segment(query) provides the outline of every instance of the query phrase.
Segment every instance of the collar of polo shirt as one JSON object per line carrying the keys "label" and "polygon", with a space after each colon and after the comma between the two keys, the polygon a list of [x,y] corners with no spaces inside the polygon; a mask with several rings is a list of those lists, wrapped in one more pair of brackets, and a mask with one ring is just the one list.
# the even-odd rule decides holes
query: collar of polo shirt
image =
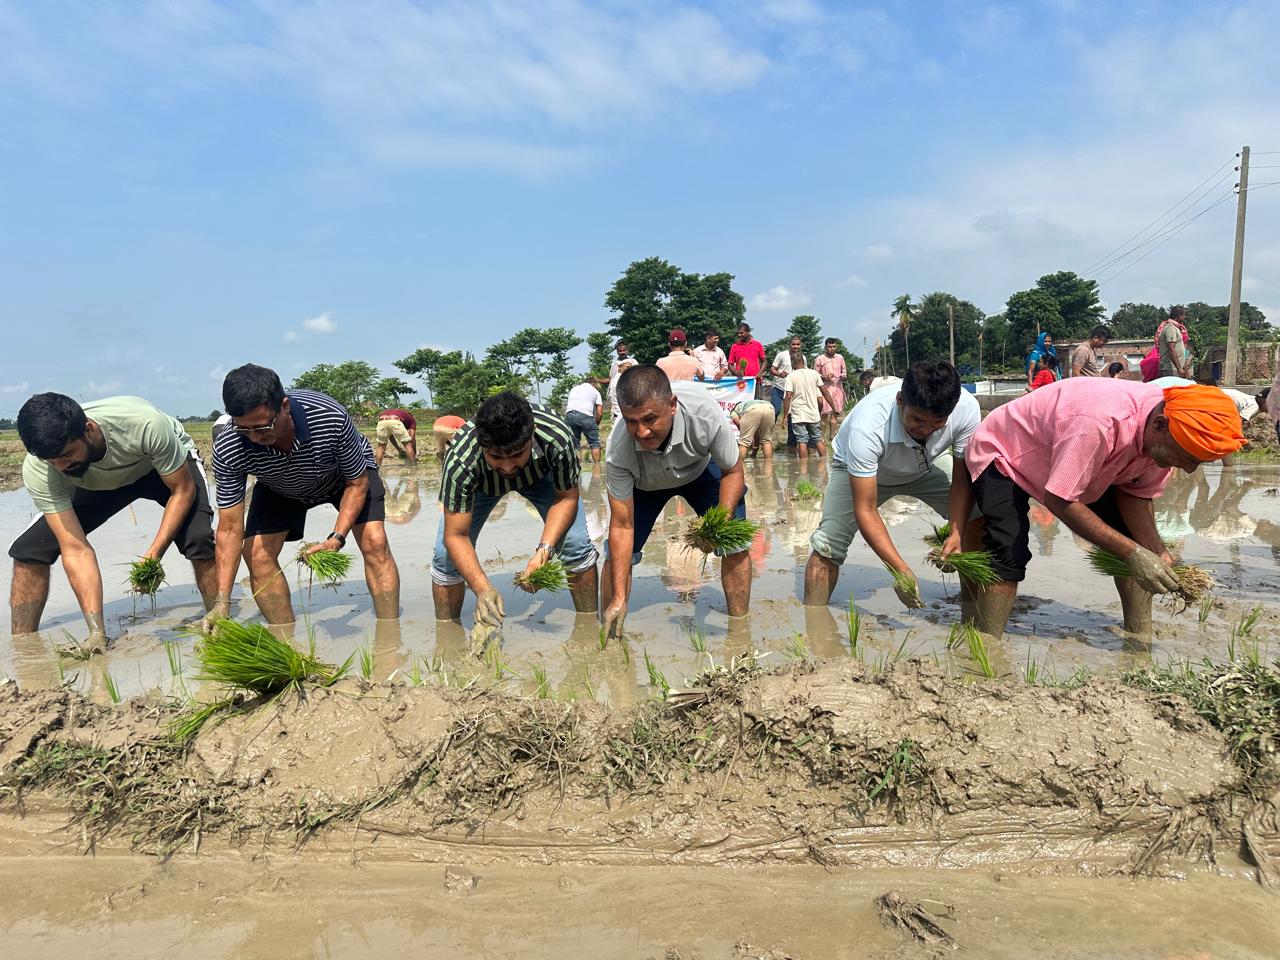
{"label": "collar of polo shirt", "polygon": [[306,417],[305,406],[297,396],[292,394],[287,394],[290,404],[290,412],[294,425],[295,435],[294,439],[295,445],[299,445],[310,440],[309,426]]}

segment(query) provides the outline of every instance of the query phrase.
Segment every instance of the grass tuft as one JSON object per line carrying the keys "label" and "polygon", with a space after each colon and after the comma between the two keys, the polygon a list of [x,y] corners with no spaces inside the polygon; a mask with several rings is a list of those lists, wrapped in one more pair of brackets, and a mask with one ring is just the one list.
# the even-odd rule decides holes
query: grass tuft
{"label": "grass tuft", "polygon": [[714,551],[721,554],[741,551],[750,545],[759,528],[758,524],[748,520],[734,518],[722,504],[716,504],[691,523],[684,539],[686,544],[700,549],[708,544]]}
{"label": "grass tuft", "polygon": [[353,562],[352,555],[338,551],[323,550],[307,554],[299,553],[298,561],[309,569],[313,577],[323,585],[335,587],[343,581],[350,571]]}
{"label": "grass tuft", "polygon": [[513,581],[515,585],[521,587],[530,586],[536,591],[544,590],[553,593],[566,589],[568,584],[567,571],[560,556],[552,554],[545,563],[530,573],[522,571],[515,576]]}

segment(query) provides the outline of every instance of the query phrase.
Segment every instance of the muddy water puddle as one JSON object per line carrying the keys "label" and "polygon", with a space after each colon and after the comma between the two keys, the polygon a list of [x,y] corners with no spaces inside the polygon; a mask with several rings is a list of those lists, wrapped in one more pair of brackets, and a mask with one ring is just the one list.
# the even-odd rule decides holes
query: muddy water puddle
{"label": "muddy water puddle", "polygon": [[0,880],[11,893],[0,902],[0,954],[32,960],[78,956],[109,958],[283,958],[393,956],[489,958],[701,958],[705,960],[932,957],[952,954],[948,946],[935,953],[881,920],[876,898],[890,891],[924,906],[966,955],[987,958],[1132,958],[1136,960],[1219,960],[1273,957],[1280,931],[1272,897],[1255,888],[1204,875],[1180,882],[1014,877],[1000,874],[893,870],[832,873],[819,867],[763,867],[745,871],[690,867],[515,866],[502,864],[443,867],[439,864],[252,862],[208,858],[162,862],[128,857],[96,859],[50,857],[36,861],[0,859]]}
{"label": "muddy water puddle", "polygon": [[[307,612],[296,637],[312,632],[321,656],[340,662],[361,646],[372,652],[374,680],[408,674],[431,659],[457,683],[474,677],[532,691],[543,671],[556,696],[594,697],[621,707],[648,696],[644,653],[673,681],[751,651],[769,652],[775,663],[790,655],[848,656],[847,608],[851,599],[863,614],[861,641],[867,660],[906,656],[947,658],[946,637],[959,612],[955,581],[925,564],[923,538],[937,518],[919,502],[892,500],[885,507],[886,522],[920,577],[925,610],[903,611],[880,564],[861,539],[855,541],[829,608],[805,608],[799,601],[809,536],[818,522],[822,504],[795,498],[799,480],[825,487],[825,464],[782,459],[748,462],[748,515],[764,525],[751,550],[754,575],[752,613],[732,623],[725,612],[716,561],[678,543],[691,512],[681,500],[670,504],[636,570],[625,651],[614,643],[602,651],[594,617],[576,616],[566,596],[528,595],[508,585],[539,539],[541,524],[532,506],[514,494],[501,501],[480,539],[478,552],[493,581],[506,590],[508,618],[502,634],[500,662],[485,665],[474,657],[464,628],[435,622],[430,597],[430,562],[439,520],[435,464],[387,466],[389,536],[401,570],[403,617],[399,623],[374,622],[358,556],[348,581],[336,590],[310,588],[292,564],[285,569],[295,586],[295,609]],[[1005,641],[989,652],[1000,673],[1021,674],[1029,662],[1066,677],[1079,667],[1105,673],[1171,657],[1225,659],[1237,624],[1258,603],[1263,615],[1247,642],[1269,643],[1280,609],[1271,596],[1280,560],[1280,467],[1214,467],[1174,478],[1156,508],[1161,529],[1187,559],[1208,568],[1218,582],[1217,603],[1202,622],[1199,610],[1177,613],[1157,603],[1155,637],[1137,644],[1119,631],[1120,607],[1110,582],[1089,569],[1083,543],[1041,507],[1033,507],[1031,547],[1035,556]],[[55,569],[42,636],[0,640],[0,670],[26,687],[66,683],[102,699],[107,695],[106,675],[123,697],[154,690],[181,693],[193,687],[189,637],[182,632],[202,613],[189,565],[171,550],[156,610],[132,600],[123,586],[127,562],[147,547],[161,512],[153,503],[139,503],[93,534],[106,585],[108,627],[119,639],[109,654],[85,663],[59,660],[53,651],[84,628],[66,577]],[[607,511],[602,472],[587,466],[583,475],[583,504],[590,533],[599,545],[607,532]],[[22,490],[0,494],[0,534],[9,541],[27,525],[34,511]],[[318,540],[331,528],[334,510],[321,506],[308,517],[307,536]],[[257,617],[245,581],[241,582],[233,615]],[[472,600],[469,595],[462,622],[471,623]]]}

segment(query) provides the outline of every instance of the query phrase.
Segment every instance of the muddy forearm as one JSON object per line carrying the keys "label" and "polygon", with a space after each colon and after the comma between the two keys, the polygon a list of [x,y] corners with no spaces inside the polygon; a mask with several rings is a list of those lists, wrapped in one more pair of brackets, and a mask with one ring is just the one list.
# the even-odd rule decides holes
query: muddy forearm
{"label": "muddy forearm", "polygon": [[1046,491],[1045,506],[1072,531],[1094,545],[1117,555],[1122,558],[1127,558],[1138,544],[1106,523],[1088,506],[1079,502],[1068,502]]}
{"label": "muddy forearm", "polygon": [[629,524],[612,523],[609,532],[609,554],[611,562],[613,597],[616,603],[620,598],[624,604],[628,599],[631,582],[631,559],[634,546],[634,528]]}
{"label": "muddy forearm", "polygon": [[63,549],[62,556],[63,566],[80,608],[91,631],[96,627],[100,632],[103,625],[103,589],[101,573],[95,550],[87,542],[69,549]]}
{"label": "muddy forearm", "polygon": [[1137,497],[1116,489],[1117,507],[1126,527],[1136,543],[1160,556],[1167,555],[1167,550],[1156,526],[1152,501]]}

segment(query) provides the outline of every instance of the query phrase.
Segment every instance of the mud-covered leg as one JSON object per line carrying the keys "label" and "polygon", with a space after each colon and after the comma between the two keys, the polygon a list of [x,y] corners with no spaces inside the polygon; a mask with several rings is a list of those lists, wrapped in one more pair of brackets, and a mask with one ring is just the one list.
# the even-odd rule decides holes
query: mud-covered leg
{"label": "mud-covered leg", "polygon": [[979,631],[998,640],[1002,638],[1016,598],[1017,582],[999,581],[989,585],[987,589],[972,598],[974,614],[972,621]]}
{"label": "mud-covered leg", "polygon": [[1153,595],[1144,589],[1132,577],[1115,577],[1114,581],[1121,601],[1124,628],[1127,632],[1142,636],[1150,636],[1152,631],[1152,621]]}
{"label": "mud-covered leg", "polygon": [[569,587],[575,610],[580,613],[593,613],[598,610],[599,602],[599,579],[596,566],[593,565],[588,569],[569,575]]}
{"label": "mud-covered leg", "polygon": [[447,585],[432,583],[432,594],[435,610],[435,617],[437,621],[460,621],[461,613],[465,597],[465,584],[460,583]]}

